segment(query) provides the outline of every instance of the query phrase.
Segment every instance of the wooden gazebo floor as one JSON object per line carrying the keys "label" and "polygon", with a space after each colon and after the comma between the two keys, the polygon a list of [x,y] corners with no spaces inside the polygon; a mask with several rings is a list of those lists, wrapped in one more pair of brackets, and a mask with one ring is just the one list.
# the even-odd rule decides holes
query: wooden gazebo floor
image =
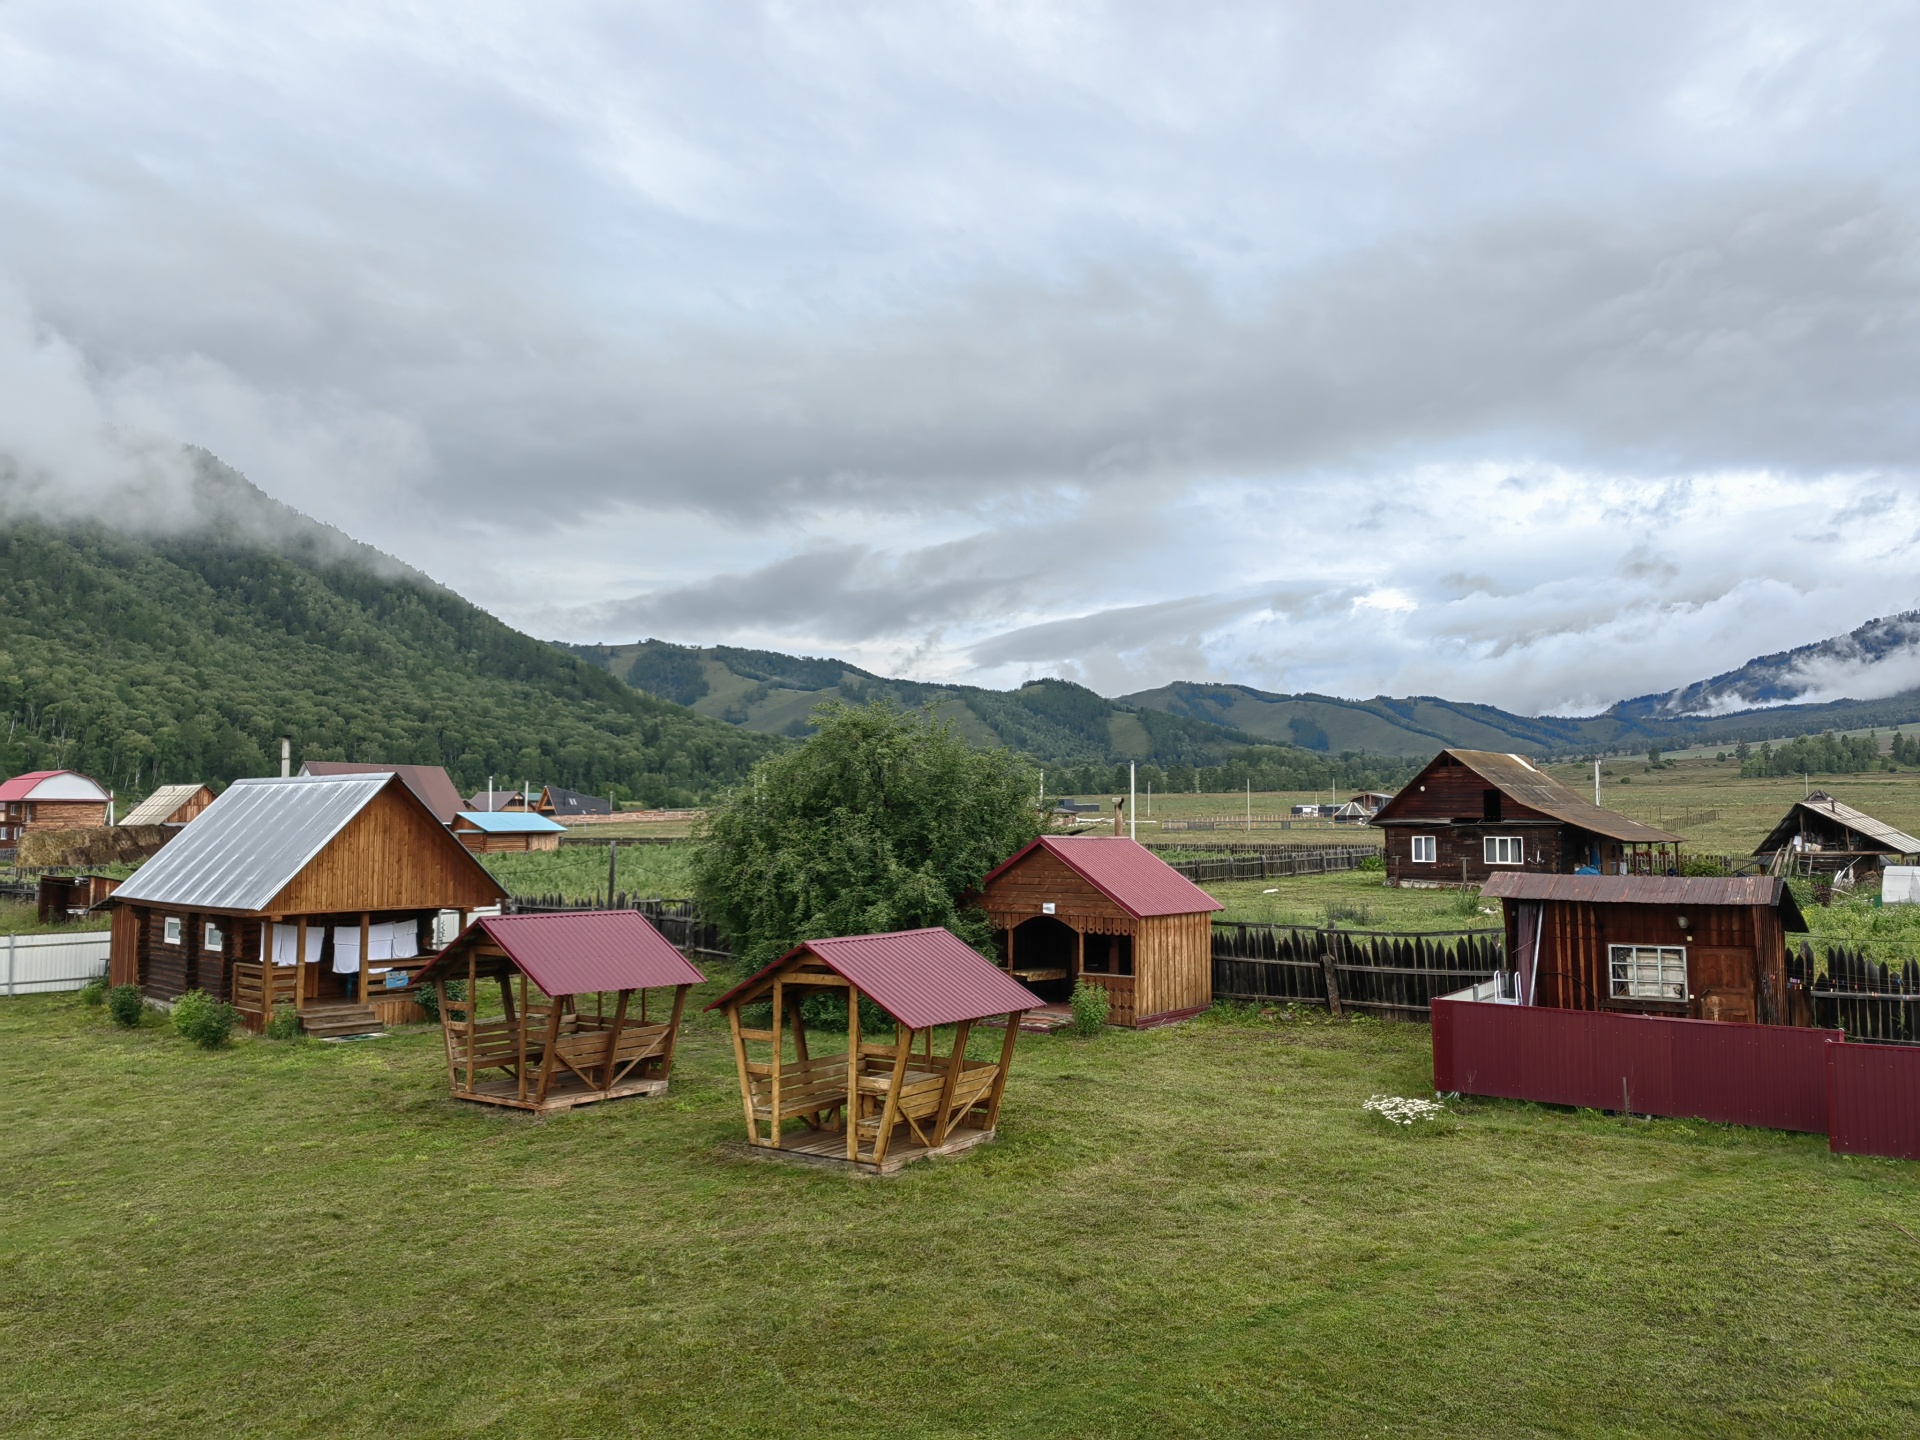
{"label": "wooden gazebo floor", "polygon": [[908,1126],[898,1126],[883,1161],[876,1165],[872,1160],[848,1161],[845,1132],[838,1130],[813,1131],[803,1128],[784,1134],[778,1149],[767,1145],[744,1145],[745,1153],[753,1158],[837,1168],[872,1175],[890,1175],[916,1160],[960,1154],[994,1138],[994,1131],[970,1128],[956,1130],[939,1147],[929,1147],[917,1142]]}
{"label": "wooden gazebo floor", "polygon": [[511,1077],[477,1083],[472,1092],[454,1091],[454,1098],[482,1103],[495,1104],[542,1113],[561,1111],[587,1104],[624,1098],[657,1096],[666,1093],[669,1081],[662,1079],[635,1079],[622,1081],[609,1090],[593,1089],[577,1075],[570,1071],[554,1078],[543,1103],[519,1098],[517,1082]]}

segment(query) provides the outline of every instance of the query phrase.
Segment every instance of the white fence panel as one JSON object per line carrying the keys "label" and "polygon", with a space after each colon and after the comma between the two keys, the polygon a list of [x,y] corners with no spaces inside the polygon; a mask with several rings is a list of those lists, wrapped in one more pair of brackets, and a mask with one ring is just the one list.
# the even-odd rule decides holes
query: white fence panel
{"label": "white fence panel", "polygon": [[0,936],[0,992],[8,996],[78,989],[94,978],[107,974],[111,942],[109,931]]}

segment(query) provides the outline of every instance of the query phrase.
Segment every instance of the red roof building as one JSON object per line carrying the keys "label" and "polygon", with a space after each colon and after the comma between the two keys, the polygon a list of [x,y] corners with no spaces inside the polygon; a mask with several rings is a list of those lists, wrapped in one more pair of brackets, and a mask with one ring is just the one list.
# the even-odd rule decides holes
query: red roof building
{"label": "red roof building", "polygon": [[419,764],[368,764],[334,761],[309,761],[302,765],[301,775],[311,777],[325,777],[379,773],[396,774],[443,824],[451,826],[457,813],[467,807],[444,767]]}
{"label": "red roof building", "polygon": [[30,831],[78,828],[106,825],[110,793],[89,777],[67,770],[48,770],[22,774],[0,783],[0,847],[13,848]]}
{"label": "red roof building", "polygon": [[985,876],[976,901],[994,923],[1010,973],[1056,1004],[1065,1000],[1078,980],[1100,985],[1108,992],[1110,1023],[1143,1027],[1183,1019],[1206,1008],[1212,999],[1211,916],[1223,906],[1140,844],[1122,836],[1042,836]]}
{"label": "red roof building", "polygon": [[[644,916],[633,910],[480,917],[417,975],[414,985],[434,988],[446,1044],[449,1081],[454,1098],[545,1112],[602,1100],[665,1093],[687,990],[705,979]],[[498,983],[500,1016],[481,1020],[476,1006],[480,984]],[[649,1014],[649,991],[672,990],[671,1005]],[[457,997],[447,987],[456,980],[466,987]]]}
{"label": "red roof building", "polygon": [[[712,1003],[726,1012],[732,1034],[750,1147],[808,1162],[848,1166],[871,1173],[888,1173],[917,1158],[957,1152],[992,1138],[1023,1012],[1040,1007],[1041,999],[944,928],[806,941]],[[814,1056],[800,1009],[806,998],[825,993],[845,1004],[846,1050]],[[967,1043],[974,1022],[991,1018],[1005,1025],[998,1061],[968,1058]],[[860,1001],[871,1000],[896,1023],[892,1045],[871,1043],[861,1034]],[[934,1054],[934,1027],[955,1026],[948,1054]],[[770,1010],[768,1024],[749,1023],[749,1012],[764,1003]],[[796,1058],[784,1054],[789,1029]]]}

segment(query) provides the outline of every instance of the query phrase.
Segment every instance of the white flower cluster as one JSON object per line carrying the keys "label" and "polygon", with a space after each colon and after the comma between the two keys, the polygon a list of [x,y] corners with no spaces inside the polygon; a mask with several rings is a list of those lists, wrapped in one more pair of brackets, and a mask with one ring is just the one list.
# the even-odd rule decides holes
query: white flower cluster
{"label": "white flower cluster", "polygon": [[1375,1095],[1364,1102],[1363,1109],[1373,1112],[1398,1125],[1410,1125],[1419,1120],[1432,1120],[1448,1113],[1444,1105],[1436,1101],[1395,1096]]}

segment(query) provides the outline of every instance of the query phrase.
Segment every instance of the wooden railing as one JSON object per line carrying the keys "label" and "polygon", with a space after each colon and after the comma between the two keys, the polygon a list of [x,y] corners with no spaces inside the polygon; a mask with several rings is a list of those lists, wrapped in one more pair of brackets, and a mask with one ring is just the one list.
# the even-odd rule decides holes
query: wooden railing
{"label": "wooden railing", "polygon": [[275,1009],[282,1005],[295,1005],[297,995],[298,967],[258,962],[236,962],[232,968],[232,1004],[249,1029],[263,1029]]}

